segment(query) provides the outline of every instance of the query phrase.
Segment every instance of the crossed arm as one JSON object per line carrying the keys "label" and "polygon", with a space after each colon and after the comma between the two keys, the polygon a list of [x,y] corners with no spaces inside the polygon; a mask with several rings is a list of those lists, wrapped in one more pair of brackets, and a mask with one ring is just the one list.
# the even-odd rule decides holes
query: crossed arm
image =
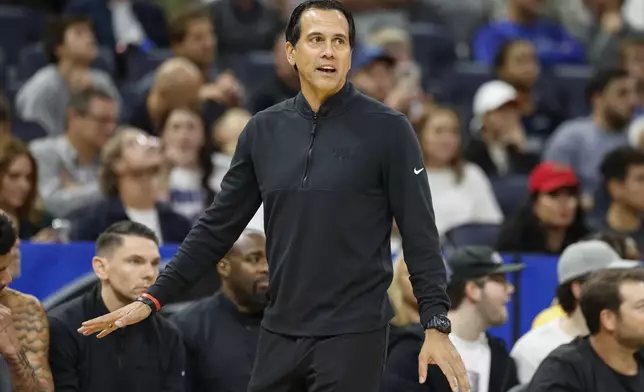
{"label": "crossed arm", "polygon": [[35,392],[54,392],[53,381],[48,361],[49,339],[49,331],[47,318],[40,302],[35,298],[6,288],[6,303],[12,311],[13,319],[13,325],[19,345],[17,347],[17,354],[6,357],[12,377],[13,386],[16,391]]}

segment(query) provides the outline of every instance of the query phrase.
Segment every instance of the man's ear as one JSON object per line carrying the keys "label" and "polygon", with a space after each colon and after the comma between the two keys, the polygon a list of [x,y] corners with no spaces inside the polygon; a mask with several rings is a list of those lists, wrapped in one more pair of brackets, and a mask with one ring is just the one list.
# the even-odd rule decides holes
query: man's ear
{"label": "man's ear", "polygon": [[295,66],[295,59],[294,57],[296,48],[290,42],[286,42],[285,44],[285,48],[287,59],[287,60],[291,66]]}
{"label": "man's ear", "polygon": [[107,266],[108,261],[104,258],[96,256],[92,258],[92,266],[96,276],[102,281],[107,280],[108,278],[108,270],[109,266]]}
{"label": "man's ear", "polygon": [[471,302],[476,303],[480,301],[481,297],[481,287],[474,281],[468,281],[465,285],[465,298],[469,299]]}
{"label": "man's ear", "polygon": [[220,276],[223,277],[229,277],[231,268],[230,261],[224,258],[217,263],[217,270]]}

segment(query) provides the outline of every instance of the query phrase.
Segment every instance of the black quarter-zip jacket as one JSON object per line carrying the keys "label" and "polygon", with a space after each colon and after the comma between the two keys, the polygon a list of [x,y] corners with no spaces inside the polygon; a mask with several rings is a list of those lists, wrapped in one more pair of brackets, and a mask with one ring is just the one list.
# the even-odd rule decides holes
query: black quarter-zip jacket
{"label": "black quarter-zip jacket", "polygon": [[418,141],[412,128],[405,116],[364,95],[348,83],[314,113],[300,91],[297,96],[256,114],[241,133],[230,169],[223,179],[221,192],[195,225],[172,260],[148,292],[164,305],[199,279],[208,268],[213,268],[231,247],[263,201],[269,269],[269,302],[261,325],[272,332],[297,336],[324,336],[371,331],[386,325],[392,316],[387,295],[392,276],[390,240],[393,217],[396,221],[403,239],[403,249],[424,324],[435,314],[448,311],[449,301],[445,293],[446,272],[441,253],[428,182]]}

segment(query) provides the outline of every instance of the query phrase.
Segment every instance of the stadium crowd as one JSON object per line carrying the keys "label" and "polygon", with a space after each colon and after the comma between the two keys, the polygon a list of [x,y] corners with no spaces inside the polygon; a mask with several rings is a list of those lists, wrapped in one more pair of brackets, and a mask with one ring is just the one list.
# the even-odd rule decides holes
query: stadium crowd
{"label": "stadium crowd", "polygon": [[[160,263],[159,245],[181,243],[202,211],[215,200],[235,150],[237,139],[252,115],[297,94],[300,80],[284,55],[284,24],[297,1],[241,0],[187,1],[166,8],[147,0],[0,1],[0,167],[0,365],[0,391],[247,391],[268,283],[262,207],[224,260],[213,260],[213,274],[178,303],[143,323],[101,341],[75,333],[82,321],[127,304],[156,279]],[[432,193],[437,227],[447,255],[453,343],[463,357],[474,392],[644,391],[644,273],[637,268],[644,252],[644,0],[347,0],[343,3],[354,13],[359,40],[353,52],[350,82],[365,94],[407,115],[417,132]],[[20,274],[19,242],[40,243],[96,242],[96,255],[91,261],[98,283],[72,299],[46,311],[35,297],[12,290],[10,280]],[[431,369],[427,384],[418,384],[416,362],[423,335],[398,233],[394,224],[391,241],[394,275],[389,294],[396,315],[392,322],[382,392],[449,391],[449,385],[438,368]],[[558,287],[552,305],[536,318],[532,329],[511,347],[485,331],[508,322],[507,304],[514,291],[505,274],[522,272],[522,264],[504,265],[499,253],[558,254]]]}

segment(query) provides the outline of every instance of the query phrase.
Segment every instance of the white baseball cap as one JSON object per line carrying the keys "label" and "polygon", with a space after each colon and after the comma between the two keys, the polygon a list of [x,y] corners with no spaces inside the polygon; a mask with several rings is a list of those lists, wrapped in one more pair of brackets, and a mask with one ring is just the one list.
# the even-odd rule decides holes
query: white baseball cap
{"label": "white baseball cap", "polygon": [[599,240],[591,240],[574,243],[570,245],[564,250],[559,259],[557,268],[559,285],[583,276],[589,273],[605,269],[628,269],[642,267],[642,262],[634,260],[626,260],[621,258],[614,249],[604,242]]}
{"label": "white baseball cap", "polygon": [[517,92],[515,88],[506,82],[499,80],[492,80],[481,85],[476,92],[473,101],[473,112],[475,116],[480,117],[491,111],[498,109],[508,103],[517,101]]}

